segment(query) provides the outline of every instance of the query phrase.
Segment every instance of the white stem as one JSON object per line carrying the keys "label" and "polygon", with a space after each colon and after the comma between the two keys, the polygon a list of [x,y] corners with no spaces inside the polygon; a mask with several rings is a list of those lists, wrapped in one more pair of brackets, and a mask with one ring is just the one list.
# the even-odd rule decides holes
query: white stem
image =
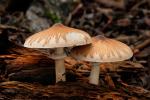
{"label": "white stem", "polygon": [[92,66],[91,72],[89,78],[89,83],[91,84],[98,85],[99,84],[99,80],[100,68],[99,64],[101,63],[94,62],[93,61]]}
{"label": "white stem", "polygon": [[[66,81],[65,72],[64,58],[57,58],[59,59],[55,59],[55,64],[56,78],[56,83],[60,81]],[[64,55],[64,48],[57,48],[56,51],[56,55],[59,55],[57,56],[61,55],[60,56],[63,55]]]}

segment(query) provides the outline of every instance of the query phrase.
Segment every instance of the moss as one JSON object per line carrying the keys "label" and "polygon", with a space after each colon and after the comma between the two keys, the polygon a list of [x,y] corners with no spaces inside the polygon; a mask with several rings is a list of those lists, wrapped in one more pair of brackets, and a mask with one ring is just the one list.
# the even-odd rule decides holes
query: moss
{"label": "moss", "polygon": [[44,17],[45,15],[46,17],[51,19],[53,23],[63,22],[62,21],[62,20],[60,16],[55,13],[53,13],[49,11],[45,11]]}

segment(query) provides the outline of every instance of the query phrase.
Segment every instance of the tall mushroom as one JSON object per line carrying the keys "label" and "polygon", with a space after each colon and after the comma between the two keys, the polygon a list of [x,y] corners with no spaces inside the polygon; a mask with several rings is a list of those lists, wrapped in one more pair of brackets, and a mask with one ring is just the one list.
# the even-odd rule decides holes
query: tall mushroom
{"label": "tall mushroom", "polygon": [[24,44],[25,47],[34,48],[45,48],[54,49],[54,52],[50,52],[51,58],[55,59],[56,78],[56,82],[63,81],[65,81],[66,80],[65,75],[64,58],[66,55],[65,50],[64,52],[64,47],[72,47],[82,45],[90,44],[92,41],[90,36],[85,32],[81,30],[73,28],[68,27],[63,25],[64,24],[56,23],[51,27],[45,30],[35,34],[26,39],[25,43]]}
{"label": "tall mushroom", "polygon": [[87,45],[83,46],[74,47],[71,51],[71,55],[77,59],[87,61],[92,62],[92,67],[89,79],[89,83],[93,84],[98,85],[99,81],[100,66],[99,68],[100,61],[101,62],[111,62],[122,61],[131,58],[133,54],[131,49],[125,44],[116,40],[110,39],[103,36],[98,35],[98,36],[92,38],[92,44]]}

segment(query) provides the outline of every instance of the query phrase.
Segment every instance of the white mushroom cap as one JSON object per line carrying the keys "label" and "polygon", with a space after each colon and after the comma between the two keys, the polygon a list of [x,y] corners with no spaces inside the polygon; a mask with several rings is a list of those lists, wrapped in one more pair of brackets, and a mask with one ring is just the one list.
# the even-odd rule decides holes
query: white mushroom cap
{"label": "white mushroom cap", "polygon": [[45,30],[35,34],[26,39],[25,43],[24,44],[25,47],[34,48],[54,48],[65,47],[69,47],[83,45],[89,44],[93,41],[91,41],[91,37],[87,34],[89,33],[84,32],[84,31],[73,28],[68,27],[63,25],[59,23],[58,23],[54,25],[48,29]]}
{"label": "white mushroom cap", "polygon": [[79,46],[72,49],[71,51],[71,55],[77,59],[91,62],[112,62],[121,61],[131,58],[133,55],[133,53],[131,49],[125,44],[116,40],[110,39],[103,36],[97,36],[92,38],[92,44],[87,45],[83,46]]}

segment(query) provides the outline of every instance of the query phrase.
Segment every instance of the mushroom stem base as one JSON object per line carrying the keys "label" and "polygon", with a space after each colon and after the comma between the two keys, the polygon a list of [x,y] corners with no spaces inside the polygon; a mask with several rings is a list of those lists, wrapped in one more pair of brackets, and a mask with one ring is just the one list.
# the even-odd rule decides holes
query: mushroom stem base
{"label": "mushroom stem base", "polygon": [[98,63],[94,62],[93,61],[92,66],[91,72],[89,78],[89,83],[91,84],[98,85],[99,84],[99,80],[100,68],[99,64],[101,63]]}

